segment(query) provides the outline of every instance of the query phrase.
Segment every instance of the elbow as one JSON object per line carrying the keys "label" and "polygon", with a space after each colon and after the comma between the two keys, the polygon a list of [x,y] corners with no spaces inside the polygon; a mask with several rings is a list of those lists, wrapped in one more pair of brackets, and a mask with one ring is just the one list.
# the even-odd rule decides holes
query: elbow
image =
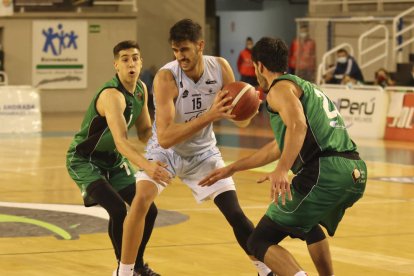
{"label": "elbow", "polygon": [[115,141],[115,146],[117,150],[121,155],[125,156],[126,148],[126,139],[123,139],[119,140],[115,140],[114,143]]}
{"label": "elbow", "polygon": [[306,123],[307,122],[301,122],[297,123],[295,127],[300,134],[301,137],[305,138],[307,131],[308,127]]}
{"label": "elbow", "polygon": [[158,140],[159,145],[163,148],[166,149],[168,149],[174,145],[171,143],[166,142],[168,141]]}
{"label": "elbow", "polygon": [[161,147],[165,149],[168,149],[173,146],[173,144],[170,140],[163,136],[162,135],[158,135],[158,142]]}
{"label": "elbow", "polygon": [[151,138],[152,134],[152,130],[153,129],[149,128],[139,133],[138,134],[138,139],[143,143],[147,143],[150,138]]}

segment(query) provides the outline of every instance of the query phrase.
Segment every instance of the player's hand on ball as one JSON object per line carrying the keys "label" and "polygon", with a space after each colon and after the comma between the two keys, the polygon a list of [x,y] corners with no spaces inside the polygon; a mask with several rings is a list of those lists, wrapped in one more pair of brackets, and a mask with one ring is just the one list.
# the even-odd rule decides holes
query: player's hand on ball
{"label": "player's hand on ball", "polygon": [[228,111],[232,109],[234,107],[231,104],[226,106],[225,104],[233,99],[227,95],[229,91],[225,90],[220,90],[217,94],[211,107],[210,108],[209,113],[212,117],[214,122],[215,121],[223,118],[230,119],[234,118],[235,116],[228,113]]}
{"label": "player's hand on ball", "polygon": [[218,180],[226,178],[232,176],[234,172],[231,168],[230,166],[227,166],[219,169],[217,169],[211,173],[199,182],[198,186],[210,186],[217,182]]}
{"label": "player's hand on ball", "polygon": [[166,170],[167,164],[164,163],[159,161],[155,161],[157,162],[149,162],[149,165],[144,169],[147,174],[154,180],[157,182],[162,182],[166,184],[170,184],[171,178],[170,173]]}
{"label": "player's hand on ball", "polygon": [[286,196],[287,194],[289,200],[292,200],[292,196],[290,188],[290,184],[288,178],[288,173],[286,172],[282,172],[280,171],[276,168],[274,171],[269,174],[268,174],[261,178],[256,182],[261,183],[262,183],[268,180],[271,182],[271,189],[270,193],[271,197],[276,205],[277,205],[280,199],[281,199],[282,205],[285,205],[286,201]]}

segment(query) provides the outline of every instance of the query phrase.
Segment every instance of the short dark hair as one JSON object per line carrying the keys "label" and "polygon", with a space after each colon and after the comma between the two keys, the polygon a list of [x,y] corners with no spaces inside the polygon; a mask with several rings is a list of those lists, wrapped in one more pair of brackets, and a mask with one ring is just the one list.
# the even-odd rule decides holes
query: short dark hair
{"label": "short dark hair", "polygon": [[246,43],[248,41],[252,41],[253,43],[253,39],[251,37],[247,37],[246,39]]}
{"label": "short dark hair", "polygon": [[136,41],[130,40],[125,40],[127,41],[122,41],[117,44],[113,49],[113,52],[114,58],[117,58],[119,54],[120,51],[128,49],[135,48],[139,51],[140,51],[140,49],[139,45]]}
{"label": "short dark hair", "polygon": [[195,42],[199,41],[202,37],[202,30],[201,26],[197,23],[190,19],[183,19],[174,24],[171,28],[170,31],[169,41],[170,43],[175,42],[180,42],[188,40],[192,42]]}
{"label": "short dark hair", "polygon": [[338,50],[337,53],[337,54],[342,53],[346,53],[344,54],[348,55],[348,51],[343,48],[342,48]]}
{"label": "short dark hair", "polygon": [[285,73],[287,71],[288,55],[288,49],[284,41],[278,38],[263,37],[256,43],[252,50],[252,59],[255,63],[260,62],[271,72]]}

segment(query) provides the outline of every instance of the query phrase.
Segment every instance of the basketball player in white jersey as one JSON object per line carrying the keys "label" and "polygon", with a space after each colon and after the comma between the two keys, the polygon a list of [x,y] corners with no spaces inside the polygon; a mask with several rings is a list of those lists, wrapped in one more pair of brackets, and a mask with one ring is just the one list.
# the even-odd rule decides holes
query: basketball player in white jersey
{"label": "basketball player in white jersey", "polygon": [[[170,42],[176,59],[160,69],[154,80],[155,120],[153,127],[153,135],[147,146],[147,159],[155,161],[161,161],[168,165],[166,169],[170,172],[171,177],[178,176],[191,190],[197,202],[201,202],[212,199],[223,214],[231,226],[238,242],[248,255],[247,241],[254,228],[252,223],[241,210],[235,190],[235,186],[232,177],[221,180],[209,187],[202,187],[197,184],[211,171],[215,168],[220,168],[224,166],[220,151],[216,146],[216,140],[213,130],[213,122],[222,118],[230,119],[234,117],[226,112],[233,107],[223,105],[232,98],[226,97],[227,91],[220,91],[224,85],[235,81],[233,72],[227,61],[223,57],[203,56],[204,42],[202,38],[200,25],[188,19],[184,19],[176,23],[170,30]],[[144,172],[136,174],[137,186],[137,192],[125,221],[119,276],[131,275],[136,253],[141,241],[136,235],[143,232],[146,213],[151,204],[159,193],[167,187],[165,183],[155,181]],[[252,258],[260,276],[273,275],[268,267],[262,263]]]}

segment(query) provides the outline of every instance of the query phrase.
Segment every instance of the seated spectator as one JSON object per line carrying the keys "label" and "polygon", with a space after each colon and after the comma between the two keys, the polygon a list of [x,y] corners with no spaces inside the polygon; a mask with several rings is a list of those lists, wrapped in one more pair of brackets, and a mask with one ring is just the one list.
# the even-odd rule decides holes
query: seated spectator
{"label": "seated spectator", "polygon": [[377,85],[384,87],[395,85],[395,81],[391,79],[391,77],[387,70],[383,68],[381,68],[375,72],[375,77],[374,84]]}
{"label": "seated spectator", "polygon": [[[350,79],[355,80],[356,83],[363,83],[364,79],[361,71],[358,65],[353,57],[349,55],[345,49],[341,49],[337,51],[337,60],[333,74],[327,74],[324,78],[326,83],[337,84],[346,84]],[[345,78],[347,75],[349,78]]]}

